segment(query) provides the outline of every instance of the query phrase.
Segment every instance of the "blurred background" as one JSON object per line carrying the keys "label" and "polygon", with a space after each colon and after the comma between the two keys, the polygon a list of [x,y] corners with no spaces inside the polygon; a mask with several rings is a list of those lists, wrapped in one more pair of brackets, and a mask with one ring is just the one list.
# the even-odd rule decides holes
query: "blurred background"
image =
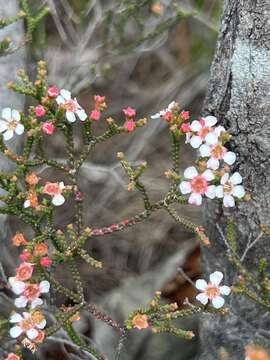
{"label": "blurred background", "polygon": [[[105,127],[105,118],[110,116],[124,123],[122,109],[129,106],[137,109],[138,117],[148,117],[167,106],[173,100],[179,102],[182,108],[191,111],[192,120],[198,116],[204,96],[216,42],[222,5],[222,0],[165,0],[161,1],[149,0],[33,0],[31,5],[34,11],[46,3],[50,9],[50,13],[35,31],[32,44],[27,49],[27,65],[30,73],[35,74],[36,60],[45,59],[48,63],[50,84],[70,90],[88,112],[92,109],[94,94],[106,95],[108,108],[102,120],[94,126],[96,133],[101,133]],[[164,300],[177,301],[180,307],[186,297],[192,298],[195,294],[193,288],[176,269],[181,266],[194,281],[200,274],[199,247],[192,235],[173,222],[165,212],[158,212],[146,222],[124,231],[102,237],[92,237],[87,246],[87,250],[104,263],[103,270],[92,270],[82,262],[80,267],[85,283],[85,291],[88,301],[96,303],[114,318],[122,322],[131,310],[147,304],[156,290],[162,290]],[[160,120],[151,120],[146,126],[132,134],[115,137],[104,145],[99,145],[82,168],[81,190],[85,193],[86,205],[84,212],[86,225],[92,228],[106,226],[132,216],[143,210],[143,203],[138,193],[127,191],[127,180],[116,158],[117,151],[123,151],[130,162],[136,164],[144,160],[148,162],[148,168],[142,178],[154,201],[162,198],[170,184],[163,173],[170,168],[170,139],[166,125]],[[127,339],[121,356],[122,360],[182,360],[195,359],[199,344],[197,340],[183,341],[170,335],[152,335],[149,331],[139,332],[134,330]],[[111,329],[99,322],[95,322],[85,314],[76,325],[79,331],[87,337],[91,337],[96,345],[102,349],[110,360],[114,358],[114,353],[118,343],[118,338]],[[26,359],[90,359],[70,345],[63,332],[58,334],[34,355],[26,354]],[[65,151],[62,137],[48,141],[48,154],[59,161],[64,160]],[[73,220],[72,203],[67,202],[58,215],[56,227],[63,228]],[[176,211],[191,218],[199,224],[201,220],[200,210],[192,206],[178,207]],[[181,149],[182,168],[189,166],[196,155],[184,143]],[[67,286],[72,287],[64,267],[59,269],[56,276]],[[197,333],[197,319],[190,319],[180,325]],[[39,171],[43,178],[62,179],[60,174],[52,173],[46,168]],[[25,230],[17,220],[11,218],[12,232]],[[76,148],[79,154],[81,144],[79,135],[76,141]],[[66,301],[60,297],[57,301],[59,305]]]}

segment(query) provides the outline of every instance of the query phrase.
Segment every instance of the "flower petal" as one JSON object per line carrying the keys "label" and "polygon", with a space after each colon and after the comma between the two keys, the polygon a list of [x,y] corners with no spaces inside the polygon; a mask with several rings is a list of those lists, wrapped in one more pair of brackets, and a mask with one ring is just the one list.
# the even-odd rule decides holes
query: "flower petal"
{"label": "flower petal", "polygon": [[205,194],[208,198],[213,199],[216,197],[216,186],[214,185],[210,185],[212,186],[208,186],[208,188]]}
{"label": "flower petal", "polygon": [[3,120],[0,120],[0,132],[3,132],[7,130],[7,122]]}
{"label": "flower petal", "polygon": [[57,95],[56,101],[58,105],[63,104],[65,103],[65,99],[60,95],[58,97]]}
{"label": "flower petal", "polygon": [[221,185],[217,186],[216,187],[216,197],[219,198],[223,198],[224,193],[223,190],[223,186]]}
{"label": "flower petal", "polygon": [[208,298],[206,294],[205,293],[201,293],[197,295],[196,298],[198,301],[204,305],[206,305],[208,302]]}
{"label": "flower petal", "polygon": [[200,206],[202,203],[202,196],[200,194],[192,193],[189,198],[188,201],[189,204]]}
{"label": "flower petal", "polygon": [[207,161],[207,167],[213,170],[217,170],[219,167],[219,160],[212,157]]}
{"label": "flower petal", "polygon": [[229,195],[225,195],[223,201],[224,208],[225,207],[234,207],[235,205],[235,201],[233,197],[234,196]]}
{"label": "flower petal", "polygon": [[197,132],[201,130],[202,129],[202,125],[201,124],[198,120],[195,120],[191,123],[190,128],[193,132]]}
{"label": "flower petal", "polygon": [[35,299],[31,302],[31,307],[32,309],[36,308],[36,307],[41,305],[43,304],[43,300],[39,298]]}
{"label": "flower petal", "polygon": [[236,154],[233,152],[229,151],[224,155],[223,159],[226,164],[231,165],[235,163],[236,159]]}
{"label": "flower petal", "polygon": [[207,282],[203,279],[198,279],[197,281],[196,279],[195,285],[197,289],[201,291],[205,291],[207,287]]}
{"label": "flower petal", "polygon": [[81,121],[85,121],[87,117],[87,115],[85,111],[86,110],[80,109],[79,111],[78,109],[76,113],[77,115]]}
{"label": "flower petal", "polygon": [[70,100],[71,98],[71,92],[65,89],[61,89],[60,91],[60,95],[66,100]]}
{"label": "flower petal", "polygon": [[223,185],[227,182],[229,178],[229,174],[228,173],[224,174],[221,178],[220,184],[221,183]]}
{"label": "flower petal", "polygon": [[168,105],[167,110],[171,110],[175,107],[176,103],[177,102],[173,101]]}
{"label": "flower petal", "polygon": [[205,138],[205,142],[209,145],[216,145],[218,142],[218,136],[215,132],[211,131],[213,132],[208,133]]}
{"label": "flower petal", "polygon": [[180,190],[183,195],[186,194],[190,193],[191,191],[191,187],[190,183],[186,181],[182,181],[179,186]]}
{"label": "flower petal", "polygon": [[23,331],[19,326],[15,326],[10,329],[9,333],[12,338],[16,338],[20,336],[23,332]]}
{"label": "flower petal", "polygon": [[19,111],[18,111],[14,109],[14,111],[13,109],[11,115],[12,119],[13,119],[19,122],[21,118]]}
{"label": "flower petal", "polygon": [[192,147],[196,149],[199,148],[202,143],[202,141],[201,137],[197,136],[192,136],[190,140],[189,141],[189,142]]}
{"label": "flower petal", "polygon": [[235,185],[241,184],[242,182],[242,176],[238,173],[240,172],[235,172],[230,178],[230,182]]}
{"label": "flower petal", "polygon": [[50,288],[50,283],[46,280],[42,281],[41,280],[39,287],[39,288],[42,294],[43,293],[48,293]]}
{"label": "flower petal", "polygon": [[24,126],[23,125],[19,123],[16,127],[15,130],[16,134],[21,135],[24,133]]}
{"label": "flower petal", "polygon": [[197,177],[198,173],[197,169],[193,166],[189,167],[184,171],[184,177],[188,179],[193,179],[196,175]]}
{"label": "flower petal", "polygon": [[231,292],[231,288],[229,286],[223,285],[225,286],[221,286],[219,289],[221,294],[224,295],[229,295]]}
{"label": "flower petal", "polygon": [[76,121],[76,117],[74,113],[70,111],[66,111],[66,116],[67,120],[71,123],[74,123]]}
{"label": "flower petal", "polygon": [[20,281],[16,281],[16,279],[11,285],[12,287],[12,291],[17,295],[21,294],[25,289],[26,286],[24,282]]}
{"label": "flower petal", "polygon": [[214,179],[215,177],[212,171],[208,169],[206,170],[202,173],[202,176],[208,181],[210,181]]}
{"label": "flower petal", "polygon": [[224,305],[225,301],[221,296],[217,296],[212,299],[212,304],[214,308],[218,309],[222,307]]}
{"label": "flower petal", "polygon": [[15,306],[19,308],[25,308],[27,305],[28,300],[27,299],[25,296],[21,296],[17,298],[16,298],[14,302]]}
{"label": "flower petal", "polygon": [[9,140],[13,137],[14,133],[12,130],[6,130],[8,131],[4,132],[3,136],[4,140],[8,141]]}
{"label": "flower petal", "polygon": [[209,277],[211,283],[217,286],[219,285],[223,278],[223,273],[219,271],[214,271],[216,272],[211,273]]}
{"label": "flower petal", "polygon": [[6,120],[10,120],[12,118],[11,113],[11,108],[4,108],[2,111],[2,118]]}
{"label": "flower petal", "polygon": [[55,195],[52,200],[52,203],[56,206],[61,206],[65,201],[65,199],[63,195],[59,194],[57,195]]}
{"label": "flower petal", "polygon": [[243,186],[239,185],[238,185],[234,187],[232,192],[233,196],[238,197],[236,198],[240,198],[244,197],[245,193],[245,190]]}
{"label": "flower petal", "polygon": [[204,145],[201,145],[199,149],[200,153],[201,156],[204,157],[209,157],[211,154],[211,148],[206,144],[202,144]]}
{"label": "flower petal", "polygon": [[40,329],[44,329],[46,325],[46,320],[45,319],[43,320],[38,324],[36,324],[36,327]]}
{"label": "flower petal", "polygon": [[9,320],[11,323],[17,323],[22,321],[23,320],[23,316],[22,318],[21,314],[17,313],[13,313],[15,314],[12,314]]}
{"label": "flower petal", "polygon": [[26,333],[27,337],[31,340],[33,340],[37,337],[39,333],[37,332],[39,331],[33,328],[32,328],[26,331]]}
{"label": "flower petal", "polygon": [[208,117],[204,117],[203,120],[205,121],[205,125],[206,127],[210,127],[214,126],[217,122],[217,118],[213,116],[206,116]]}

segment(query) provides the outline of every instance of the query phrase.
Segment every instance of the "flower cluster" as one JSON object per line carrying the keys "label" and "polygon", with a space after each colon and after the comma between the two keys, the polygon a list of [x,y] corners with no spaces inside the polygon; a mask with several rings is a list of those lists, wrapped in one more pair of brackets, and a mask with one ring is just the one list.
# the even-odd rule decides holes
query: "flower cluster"
{"label": "flower cluster", "polygon": [[186,143],[190,144],[193,148],[198,149],[198,160],[195,166],[188,167],[183,174],[183,179],[180,183],[179,187],[182,194],[188,196],[188,203],[196,205],[201,205],[204,196],[211,199],[217,198],[222,199],[224,207],[231,207],[235,206],[235,199],[242,199],[245,195],[245,191],[242,185],[242,176],[237,172],[230,174],[231,169],[230,166],[234,164],[236,160],[236,154],[225,147],[225,145],[230,139],[230,135],[223,126],[217,125],[217,119],[213,116],[208,116],[188,123],[189,117],[189,113],[185,111],[180,111],[179,105],[175,102],[171,102],[167,108],[152,116],[153,119],[162,118],[170,124],[170,128],[176,136],[186,135]]}

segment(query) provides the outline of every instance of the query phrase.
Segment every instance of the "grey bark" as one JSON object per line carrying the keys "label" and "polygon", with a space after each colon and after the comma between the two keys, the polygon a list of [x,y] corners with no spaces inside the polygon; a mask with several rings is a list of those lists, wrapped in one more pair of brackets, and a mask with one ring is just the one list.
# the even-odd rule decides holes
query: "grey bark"
{"label": "grey bark", "polygon": [[[243,175],[245,189],[252,194],[252,200],[241,204],[237,209],[229,211],[218,205],[208,204],[205,209],[205,221],[209,236],[213,245],[211,249],[203,252],[203,265],[207,274],[217,269],[223,271],[226,276],[226,283],[232,284],[236,269],[227,260],[225,254],[226,248],[217,231],[216,224],[220,225],[224,230],[228,216],[233,216],[237,222],[238,239],[241,254],[244,250],[249,235],[255,238],[259,231],[258,225],[262,223],[270,225],[270,124],[269,120],[270,106],[270,2],[266,0],[225,0],[224,9],[221,25],[220,34],[212,67],[209,85],[204,107],[204,114],[214,114],[233,136],[232,149],[238,156],[238,162],[235,168]],[[260,306],[242,297],[231,295],[228,302],[232,314],[225,317],[206,318],[201,321],[201,334],[202,350],[199,360],[217,360],[219,348],[223,347],[228,351],[232,360],[239,360],[244,359],[244,348],[248,343],[255,342],[270,348],[270,316]],[[269,240],[263,238],[249,254],[245,263],[249,270],[255,271],[258,264],[258,258],[266,257],[269,264],[270,252]]]}

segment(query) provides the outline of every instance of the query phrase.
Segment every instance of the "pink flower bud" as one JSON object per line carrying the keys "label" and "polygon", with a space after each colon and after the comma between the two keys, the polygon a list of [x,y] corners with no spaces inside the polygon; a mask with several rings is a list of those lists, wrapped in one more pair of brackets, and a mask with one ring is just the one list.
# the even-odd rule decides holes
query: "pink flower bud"
{"label": "pink flower bud", "polygon": [[49,122],[44,122],[42,125],[42,130],[45,134],[50,135],[52,135],[54,133],[55,129],[55,127],[53,123]]}
{"label": "pink flower bud", "polygon": [[37,117],[41,117],[45,115],[46,114],[46,110],[45,109],[42,105],[38,105],[37,107],[36,105],[35,112],[35,113]]}
{"label": "pink flower bud", "polygon": [[126,117],[130,118],[135,117],[136,113],[136,110],[130,107],[125,108],[127,109],[123,109],[123,111]]}
{"label": "pink flower bud", "polygon": [[167,111],[164,116],[164,119],[168,122],[170,122],[172,119],[172,112],[171,111]]}
{"label": "pink flower bud", "polygon": [[47,93],[50,98],[56,98],[59,94],[59,90],[56,86],[52,86],[48,89]]}
{"label": "pink flower bud", "polygon": [[90,115],[90,119],[95,120],[93,121],[97,121],[99,120],[101,116],[101,112],[98,110],[93,110]]}
{"label": "pink flower bud", "polygon": [[187,133],[191,131],[190,126],[190,124],[188,123],[184,123],[180,126],[182,127],[180,128],[183,133]]}
{"label": "pink flower bud", "polygon": [[184,121],[189,120],[190,117],[189,112],[190,111],[182,111],[180,114],[181,117]]}
{"label": "pink flower bud", "polygon": [[25,262],[29,261],[31,257],[31,253],[26,250],[22,252],[19,256],[20,260],[24,262]]}
{"label": "pink flower bud", "polygon": [[95,103],[102,104],[105,102],[105,96],[95,95],[94,98]]}
{"label": "pink flower bud", "polygon": [[40,265],[43,267],[50,267],[52,265],[52,261],[51,259],[47,257],[44,257],[40,259]]}
{"label": "pink flower bud", "polygon": [[129,120],[125,122],[124,127],[128,132],[132,132],[134,131],[136,127],[136,123],[132,120]]}

